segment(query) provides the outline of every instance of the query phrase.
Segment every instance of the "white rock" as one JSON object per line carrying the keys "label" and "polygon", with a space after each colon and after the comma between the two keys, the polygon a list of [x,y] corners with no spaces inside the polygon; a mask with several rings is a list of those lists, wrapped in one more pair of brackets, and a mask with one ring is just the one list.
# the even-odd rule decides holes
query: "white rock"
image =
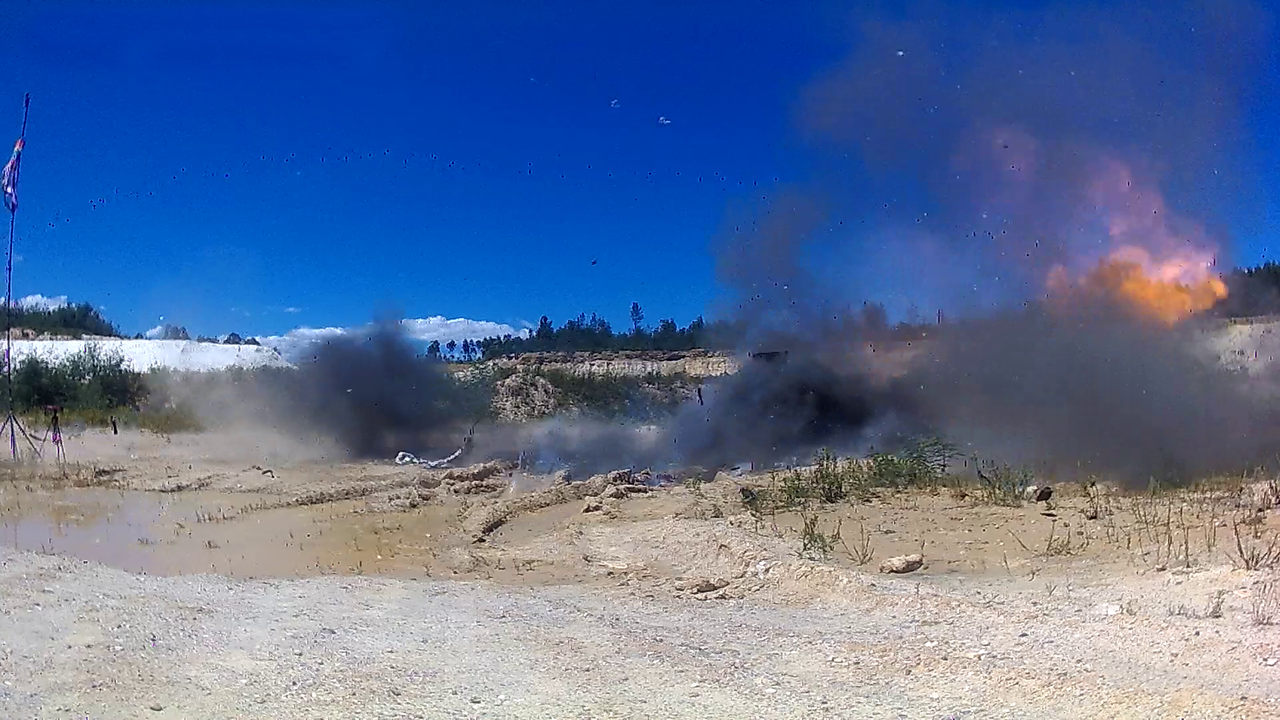
{"label": "white rock", "polygon": [[913,572],[919,569],[923,566],[923,556],[919,553],[895,557],[884,560],[879,567],[879,572],[884,573],[901,574]]}

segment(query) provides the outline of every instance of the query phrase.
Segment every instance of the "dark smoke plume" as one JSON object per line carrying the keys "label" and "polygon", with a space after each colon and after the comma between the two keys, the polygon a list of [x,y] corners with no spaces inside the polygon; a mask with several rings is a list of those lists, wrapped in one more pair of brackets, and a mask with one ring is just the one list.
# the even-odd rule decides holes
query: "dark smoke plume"
{"label": "dark smoke plume", "polygon": [[1185,480],[1220,472],[1237,472],[1273,460],[1280,445],[1280,414],[1275,410],[1276,386],[1261,379],[1225,370],[1205,344],[1205,334],[1218,330],[1192,321],[1173,329],[1135,321],[1119,313],[1080,313],[1064,317],[1037,309],[968,322],[952,327],[932,346],[931,357],[901,379],[914,394],[916,407],[932,426],[965,447],[979,448],[1000,458],[1070,472],[1099,473],[1140,483],[1150,478]]}
{"label": "dark smoke plume", "polygon": [[874,382],[867,375],[826,365],[801,352],[782,360],[749,359],[741,371],[709,388],[706,408],[691,406],[670,426],[676,456],[687,463],[712,467],[752,461],[765,464],[797,458],[806,463],[815,450],[825,447],[854,454],[862,453],[873,429],[879,438],[906,428],[895,424],[905,419],[910,399]]}
{"label": "dark smoke plume", "polygon": [[[779,189],[753,209],[734,216],[720,243],[720,272],[737,316],[749,329],[743,350],[786,349],[801,362],[765,380],[752,371],[723,381],[702,432],[687,424],[680,445],[703,457],[727,457],[743,446],[769,450],[812,444],[813,417],[828,417],[813,392],[839,399],[841,421],[826,428],[850,444],[866,440],[875,420],[896,417],[904,427],[946,433],[975,450],[1133,479],[1225,471],[1274,458],[1280,432],[1267,389],[1222,369],[1204,348],[1203,328],[1188,320],[1170,330],[1101,301],[1053,313],[1043,306],[1046,276],[1056,265],[1077,276],[1104,258],[1115,245],[1134,245],[1156,253],[1222,249],[1226,240],[1210,231],[1229,215],[1252,211],[1233,199],[1251,180],[1241,96],[1261,75],[1272,19],[1248,2],[1186,2],[1106,7],[1065,5],[1038,12],[970,12],[951,4],[914,4],[910,10],[861,15],[853,54],[806,90],[799,117],[823,168],[810,184]],[[858,302],[888,285],[909,298],[963,311],[967,319],[934,331],[886,390],[870,382],[862,348],[877,339],[867,322],[858,322]]]}
{"label": "dark smoke plume", "polygon": [[518,442],[531,451],[535,462],[571,465],[585,474],[623,467],[664,469],[697,467],[714,468],[755,463],[762,466],[795,460],[808,461],[814,451],[824,447],[853,454],[863,453],[870,430],[887,439],[903,429],[901,409],[909,405],[910,399],[858,373],[841,373],[809,359],[788,357],[785,361],[750,360],[737,374],[704,386],[704,404],[693,401],[682,406],[673,417],[656,426],[585,419],[556,419],[535,424]]}
{"label": "dark smoke plume", "polygon": [[321,434],[338,442],[352,457],[389,460],[402,450],[418,454],[455,446],[461,438],[457,429],[481,417],[488,399],[449,375],[441,363],[429,361],[419,355],[396,326],[384,323],[366,336],[350,335],[326,341],[315,349],[312,358],[299,364],[297,371],[281,374],[273,411],[289,426]]}
{"label": "dark smoke plume", "polygon": [[[1253,177],[1241,97],[1260,82],[1272,19],[1249,2],[1190,2],[1102,5],[1063,4],[1038,11],[969,11],[953,3],[925,3],[860,14],[850,57],[807,87],[799,106],[799,124],[812,149],[813,179],[768,191],[758,204],[731,212],[716,248],[728,314],[745,329],[741,352],[789,351],[785,364],[745,360],[745,370],[705,387],[705,405],[690,403],[661,428],[649,431],[597,422],[550,421],[524,431],[478,432],[477,448],[496,456],[527,449],[592,471],[622,466],[717,465],[801,458],[821,446],[854,453],[916,433],[942,433],[974,452],[1132,480],[1222,472],[1274,458],[1280,439],[1271,383],[1224,371],[1202,342],[1206,329],[1193,318],[1169,329],[1102,302],[1055,310],[1043,305],[1047,274],[1058,265],[1074,276],[1094,266],[1118,242],[1157,251],[1225,249],[1225,219],[1256,210],[1239,203]],[[464,419],[473,404],[438,368],[416,360],[393,332],[364,341],[333,342],[298,373],[287,405],[361,456],[389,457]],[[862,302],[884,294],[897,303],[947,309],[949,321],[912,345],[889,338],[885,316]]]}

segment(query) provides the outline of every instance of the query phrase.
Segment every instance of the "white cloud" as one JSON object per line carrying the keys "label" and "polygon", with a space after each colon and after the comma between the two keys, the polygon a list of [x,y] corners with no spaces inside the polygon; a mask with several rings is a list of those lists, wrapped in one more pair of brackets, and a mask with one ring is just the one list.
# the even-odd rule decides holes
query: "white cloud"
{"label": "white cloud", "polygon": [[159,339],[163,337],[165,329],[163,325],[159,325],[150,329],[143,333],[144,338],[149,339]]}
{"label": "white cloud", "polygon": [[[528,334],[528,329],[518,330],[507,324],[462,318],[448,319],[442,316],[400,320],[401,327],[408,337],[421,342],[436,340],[443,344],[450,340],[461,341],[467,339],[475,340],[495,336]],[[370,325],[362,328],[344,328],[336,327],[314,328],[305,327],[292,330],[281,336],[261,336],[257,338],[263,345],[276,349],[284,358],[293,361],[302,358],[312,346],[319,342],[370,329]]]}
{"label": "white cloud", "polygon": [[479,339],[517,333],[516,329],[506,324],[460,318],[456,319],[447,319],[442,316],[434,316],[426,318],[401,320],[401,325],[409,337],[428,342],[435,340],[445,343],[449,340]]}
{"label": "white cloud", "polygon": [[304,328],[293,329],[282,336],[257,336],[258,341],[263,345],[275,349],[283,357],[291,362],[303,357],[308,349],[316,343],[344,335],[349,331],[344,328],[333,327],[321,328]]}
{"label": "white cloud", "polygon": [[293,314],[302,312],[302,309],[298,307],[287,307],[283,308],[283,312]]}

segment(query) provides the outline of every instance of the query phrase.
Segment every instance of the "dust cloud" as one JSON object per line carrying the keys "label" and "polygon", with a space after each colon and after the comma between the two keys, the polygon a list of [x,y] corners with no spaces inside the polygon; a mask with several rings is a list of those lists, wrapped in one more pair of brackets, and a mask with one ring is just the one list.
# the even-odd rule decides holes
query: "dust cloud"
{"label": "dust cloud", "polygon": [[275,442],[300,449],[294,457],[306,457],[301,448],[312,448],[311,456],[356,459],[392,459],[401,451],[427,455],[438,450],[447,455],[460,444],[469,425],[483,416],[489,400],[482,389],[459,381],[449,374],[442,363],[424,360],[397,323],[377,322],[367,332],[351,333],[319,342],[296,368],[262,369],[223,374],[175,377],[163,389],[174,402],[191,408],[203,424],[223,430],[269,434]]}

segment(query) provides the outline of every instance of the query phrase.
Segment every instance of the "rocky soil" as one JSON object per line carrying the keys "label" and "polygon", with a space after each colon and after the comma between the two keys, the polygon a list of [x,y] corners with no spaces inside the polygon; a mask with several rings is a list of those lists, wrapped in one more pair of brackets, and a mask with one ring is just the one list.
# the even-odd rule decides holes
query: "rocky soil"
{"label": "rocky soil", "polygon": [[[72,473],[0,477],[0,541],[20,548],[0,548],[0,717],[9,718],[667,718],[1264,718],[1280,716],[1280,582],[1276,569],[1243,570],[1232,533],[1238,519],[1246,547],[1262,550],[1277,531],[1273,494],[1260,506],[1246,487],[1154,498],[1057,492],[1053,506],[990,507],[942,494],[898,494],[800,512],[753,517],[741,507],[739,486],[769,479],[723,477],[688,486],[653,486],[643,474],[611,473],[577,482],[520,475],[501,463],[448,471],[267,456],[265,438],[111,436],[88,433],[68,452],[98,459]],[[818,530],[841,540],[828,556],[800,553],[803,527],[816,517]]]}
{"label": "rocky soil", "polygon": [[[1114,588],[1077,587],[1052,595],[993,584],[963,589],[936,582],[810,572],[825,590],[802,601],[780,592],[770,599],[702,601],[638,586],[593,589],[570,586],[523,588],[483,583],[330,577],[285,581],[239,582],[216,576],[145,577],[74,560],[0,550],[0,679],[0,713],[12,718],[296,718],[341,717],[399,718],[472,717],[514,718],[769,717],[792,718],[1265,718],[1280,712],[1276,632],[1254,630],[1237,618],[1203,621],[1127,612],[1098,600]],[[805,581],[805,571],[797,568],[791,582]]]}

